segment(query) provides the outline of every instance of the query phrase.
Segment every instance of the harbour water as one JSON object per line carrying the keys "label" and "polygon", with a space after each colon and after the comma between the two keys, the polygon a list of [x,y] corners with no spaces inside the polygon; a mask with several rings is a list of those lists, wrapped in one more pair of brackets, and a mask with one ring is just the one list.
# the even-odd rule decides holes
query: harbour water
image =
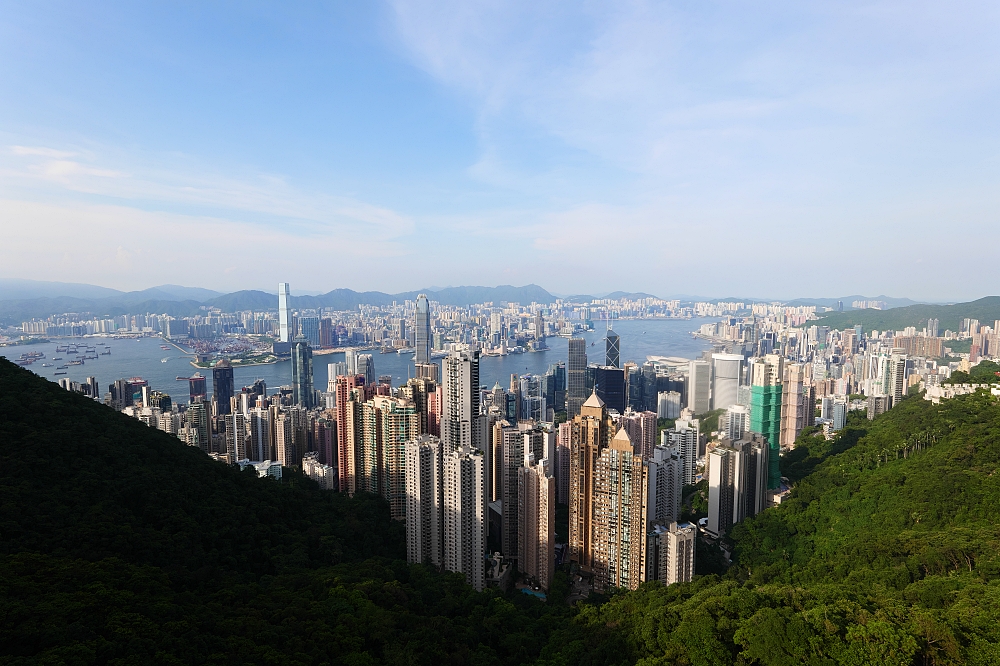
{"label": "harbour water", "polygon": [[[177,403],[187,402],[188,384],[176,377],[188,377],[198,372],[206,376],[209,394],[212,390],[211,371],[192,367],[191,358],[172,346],[169,352],[160,348],[165,342],[158,338],[123,339],[87,338],[73,341],[94,347],[98,343],[105,343],[112,353],[78,366],[69,366],[56,375],[57,367],[74,358],[54,350],[72,341],[66,340],[33,345],[0,347],[0,355],[16,361],[22,353],[34,351],[45,353],[45,357],[27,368],[52,381],[65,377],[81,383],[91,376],[96,377],[103,391],[117,379],[139,377],[148,381],[151,388],[170,394]],[[617,320],[613,328],[620,337],[621,360],[643,363],[649,355],[696,358],[709,344],[690,335],[709,319],[675,320]],[[567,360],[567,339],[558,337],[547,338],[548,350],[530,353],[483,357],[480,366],[480,380],[483,385],[491,386],[496,382],[507,388],[511,374],[543,374],[551,364]],[[255,379],[264,379],[270,391],[291,383],[291,366],[287,361],[274,364],[233,368],[236,388],[252,384]],[[413,375],[413,354],[381,354],[377,349],[372,351],[376,375],[392,375],[394,386],[403,383]],[[596,321],[597,329],[582,335],[587,342],[588,362],[604,363],[606,328]],[[314,386],[321,391],[327,387],[327,364],[344,360],[344,352],[314,355]],[[54,361],[53,357],[62,357],[63,361]],[[52,367],[41,367],[48,362]]]}

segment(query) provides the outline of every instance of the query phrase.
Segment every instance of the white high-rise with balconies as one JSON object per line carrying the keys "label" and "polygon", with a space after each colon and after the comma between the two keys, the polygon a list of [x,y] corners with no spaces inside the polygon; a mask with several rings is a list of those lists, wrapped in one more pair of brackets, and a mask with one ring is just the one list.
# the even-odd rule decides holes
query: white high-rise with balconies
{"label": "white high-rise with balconies", "polygon": [[443,565],[445,570],[464,574],[467,582],[480,592],[485,588],[485,562],[487,531],[485,491],[485,461],[482,453],[466,446],[443,454],[442,476],[443,550]]}

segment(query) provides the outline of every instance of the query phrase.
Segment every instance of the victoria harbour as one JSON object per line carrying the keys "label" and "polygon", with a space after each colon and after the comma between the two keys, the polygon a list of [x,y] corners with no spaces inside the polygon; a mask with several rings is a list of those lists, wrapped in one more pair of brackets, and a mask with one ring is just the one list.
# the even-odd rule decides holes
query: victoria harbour
{"label": "victoria harbour", "polygon": [[[208,391],[212,391],[212,371],[192,366],[193,355],[171,344],[169,350],[163,350],[164,340],[158,337],[124,338],[89,337],[57,340],[37,344],[0,347],[0,355],[14,361],[23,353],[39,352],[46,355],[28,367],[31,371],[54,382],[64,377],[76,382],[82,382],[94,375],[103,388],[118,379],[138,377],[146,380],[150,387],[171,395],[179,403],[187,403],[187,382],[177,379],[191,377],[198,371],[207,378]],[[708,342],[690,335],[704,323],[715,320],[707,318],[687,319],[636,319],[614,321],[614,330],[621,338],[621,361],[634,361],[640,364],[649,356],[675,356],[693,359],[709,346]],[[491,387],[498,382],[507,387],[511,375],[544,374],[550,364],[567,361],[567,338],[553,336],[547,339],[548,350],[498,356],[483,356],[480,363],[480,384]],[[263,379],[271,393],[291,383],[291,363],[283,362],[234,368],[234,379],[237,386],[250,385],[257,379]],[[376,376],[392,375],[393,384],[399,385],[414,375],[413,354],[383,353],[376,349],[363,352],[373,355]],[[55,350],[73,343],[92,346],[105,343],[112,354],[59,370],[71,357]],[[578,334],[586,341],[589,362],[604,362],[606,329],[603,322],[595,322],[595,329]],[[327,364],[344,361],[344,352],[314,354],[314,386],[325,391],[328,378]]]}

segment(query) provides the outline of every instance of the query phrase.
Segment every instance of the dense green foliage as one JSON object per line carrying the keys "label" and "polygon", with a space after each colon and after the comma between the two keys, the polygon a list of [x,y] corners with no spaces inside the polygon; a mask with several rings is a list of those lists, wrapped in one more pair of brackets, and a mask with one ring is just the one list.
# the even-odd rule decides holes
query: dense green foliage
{"label": "dense green foliage", "polygon": [[839,330],[859,324],[864,326],[865,331],[878,330],[902,330],[909,325],[921,329],[930,318],[938,318],[940,333],[946,330],[959,331],[961,319],[968,318],[977,319],[984,324],[992,325],[995,320],[1000,319],[1000,297],[992,296],[969,302],[950,305],[935,305],[921,304],[883,310],[856,310],[821,314],[819,323]]}
{"label": "dense green foliage", "polygon": [[955,384],[976,383],[980,384],[993,383],[1000,383],[1000,375],[996,374],[1000,371],[1000,364],[990,361],[983,361],[971,368],[970,372],[958,371],[953,372],[951,377],[943,382],[946,384]]}
{"label": "dense green foliage", "polygon": [[[292,473],[280,483],[216,463],[201,452],[0,359],[0,617],[0,663],[170,663],[341,663],[358,664],[521,663],[531,660],[545,646],[550,628],[572,613],[564,603],[543,604],[520,594],[507,599],[493,593],[476,594],[459,576],[406,566],[402,524],[389,519],[388,507],[378,496],[347,497],[319,490],[313,482]],[[560,576],[551,594],[557,600],[567,592],[566,576]]]}
{"label": "dense green foliage", "polygon": [[387,508],[377,497],[346,498],[320,491],[296,475],[280,483],[231,470],[164,435],[0,361],[0,610],[0,664],[55,663],[640,664],[991,664],[1000,662],[1000,526],[1000,403],[983,392],[935,404],[911,397],[871,423],[853,414],[846,430],[832,441],[808,430],[782,462],[782,472],[797,485],[785,503],[735,527],[729,537],[734,565],[725,571],[719,550],[699,543],[698,579],[665,588],[656,583],[571,608],[560,601],[568,591],[568,578],[561,573],[546,604],[521,594],[475,593],[459,578],[402,563],[401,526],[387,519]]}

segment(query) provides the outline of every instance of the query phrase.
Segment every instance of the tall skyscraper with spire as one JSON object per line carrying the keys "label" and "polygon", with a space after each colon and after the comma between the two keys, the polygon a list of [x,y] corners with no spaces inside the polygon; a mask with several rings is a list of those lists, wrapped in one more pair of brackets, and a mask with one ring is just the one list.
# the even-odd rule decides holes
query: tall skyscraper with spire
{"label": "tall skyscraper with spire", "polygon": [[414,362],[418,364],[426,364],[431,362],[431,345],[430,310],[428,297],[424,294],[419,294],[416,301],[414,333],[415,335],[415,349]]}
{"label": "tall skyscraper with spire", "polygon": [[291,341],[291,335],[289,303],[290,294],[289,283],[281,282],[278,288],[278,297],[279,305],[278,309],[279,319],[279,342],[287,343]]}
{"label": "tall skyscraper with spire", "polygon": [[606,340],[606,365],[615,368],[620,368],[620,337],[613,331],[609,319]]}

